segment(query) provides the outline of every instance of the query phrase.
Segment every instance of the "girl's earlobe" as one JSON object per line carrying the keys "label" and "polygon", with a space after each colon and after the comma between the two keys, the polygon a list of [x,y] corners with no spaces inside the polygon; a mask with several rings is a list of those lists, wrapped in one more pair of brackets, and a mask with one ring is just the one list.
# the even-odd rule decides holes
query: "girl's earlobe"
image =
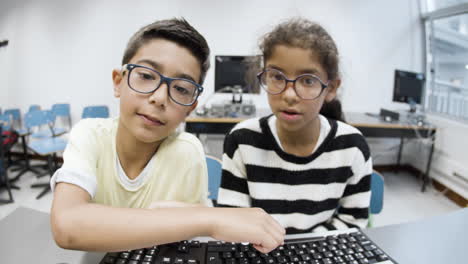
{"label": "girl's earlobe", "polygon": [[326,95],[325,100],[328,102],[332,101],[336,96],[337,95],[337,91],[341,83],[341,80],[339,79],[334,80],[330,81],[329,88],[328,86],[328,91]]}

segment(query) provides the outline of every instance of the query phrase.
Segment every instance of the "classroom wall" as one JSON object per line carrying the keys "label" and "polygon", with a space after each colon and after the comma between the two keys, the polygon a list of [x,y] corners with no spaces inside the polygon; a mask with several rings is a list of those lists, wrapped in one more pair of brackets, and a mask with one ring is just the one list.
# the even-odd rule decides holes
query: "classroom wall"
{"label": "classroom wall", "polygon": [[[212,49],[211,61],[214,66],[214,55],[249,55],[258,53],[256,46],[259,36],[287,17],[298,15],[320,22],[334,37],[341,53],[341,60],[343,85],[340,94],[345,111],[376,112],[381,108],[398,109],[408,109],[407,105],[391,102],[394,70],[424,71],[423,33],[419,17],[419,1],[396,0],[390,1],[355,0],[351,1],[339,0],[319,1],[297,0],[284,1],[274,0],[250,0],[227,1],[212,0],[198,1],[182,0],[152,1],[148,0],[132,1],[89,0],[77,1],[46,0],[42,1],[24,0],[3,0],[0,4],[0,40],[9,38],[10,44],[0,49],[0,108],[18,107],[25,111],[30,104],[41,104],[45,109],[58,102],[71,102],[73,122],[78,122],[83,106],[95,104],[109,105],[112,116],[119,116],[119,101],[112,97],[111,69],[119,67],[124,48],[130,36],[142,26],[159,19],[183,16],[205,36]],[[398,141],[369,139],[372,151],[379,154],[375,160],[377,164],[395,163]],[[448,153],[443,159],[454,161],[458,164],[468,164],[459,156],[454,156],[443,146],[457,146],[461,138],[453,138],[451,130],[441,134],[441,151],[436,151],[435,163],[439,162],[442,171],[449,168],[437,159],[439,153]],[[229,98],[229,96],[213,95],[214,71],[211,67],[204,84],[205,92],[200,99],[202,105],[210,97],[209,103]],[[404,159],[418,163],[419,146],[414,144],[405,150]],[[244,97],[251,100],[260,108],[268,108],[266,96],[262,93]],[[214,151],[220,151],[222,138],[216,138],[210,147]],[[454,128],[466,132],[467,128]]]}

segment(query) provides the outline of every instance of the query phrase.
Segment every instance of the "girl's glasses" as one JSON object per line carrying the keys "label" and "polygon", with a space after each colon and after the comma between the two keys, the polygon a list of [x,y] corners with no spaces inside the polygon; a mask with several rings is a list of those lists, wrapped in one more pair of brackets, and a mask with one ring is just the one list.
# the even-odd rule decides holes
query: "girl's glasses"
{"label": "girl's glasses", "polygon": [[328,81],[326,84],[322,81],[316,76],[312,74],[304,74],[300,75],[293,80],[288,79],[285,74],[278,70],[274,69],[266,69],[256,75],[259,81],[262,88],[267,92],[274,95],[282,93],[286,89],[288,81],[293,83],[293,87],[296,93],[300,98],[308,100],[312,100],[318,98],[322,93],[324,89],[328,87]]}

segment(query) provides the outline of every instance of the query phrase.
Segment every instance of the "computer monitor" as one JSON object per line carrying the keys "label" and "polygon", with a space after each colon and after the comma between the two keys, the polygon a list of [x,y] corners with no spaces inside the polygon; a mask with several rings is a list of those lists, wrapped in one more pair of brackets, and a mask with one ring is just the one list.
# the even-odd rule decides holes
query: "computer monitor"
{"label": "computer monitor", "polygon": [[260,56],[215,56],[215,87],[214,85],[215,92],[224,93],[236,92],[232,89],[242,88],[242,93],[259,93],[259,84],[255,76],[260,67]]}
{"label": "computer monitor", "polygon": [[423,73],[419,73],[399,70],[395,70],[393,97],[393,102],[401,102],[410,104],[412,113],[416,110],[416,104],[421,104],[425,82],[425,77]]}

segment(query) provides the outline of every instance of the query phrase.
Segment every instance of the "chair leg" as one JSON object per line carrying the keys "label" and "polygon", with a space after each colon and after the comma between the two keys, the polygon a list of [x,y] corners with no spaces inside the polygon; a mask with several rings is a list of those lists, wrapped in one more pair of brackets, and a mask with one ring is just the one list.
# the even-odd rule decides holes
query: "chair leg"
{"label": "chair leg", "polygon": [[[36,197],[36,199],[40,199],[43,196],[48,192],[51,191],[50,185],[50,181],[49,183],[43,183],[35,184],[31,185],[31,188],[44,188],[40,194]],[[50,177],[52,177],[52,176],[56,169],[56,166],[54,169],[54,161],[56,158],[56,154],[54,153],[53,155],[49,155],[47,158],[47,163]]]}
{"label": "chair leg", "polygon": [[1,187],[5,186],[8,193],[9,198],[8,200],[2,199],[0,199],[0,204],[9,203],[15,202],[11,191],[12,187],[14,189],[19,189],[19,187],[15,186],[10,184],[10,182],[8,178],[8,174],[6,169],[5,169],[3,174],[4,178],[4,180],[2,184],[0,184],[0,188]]}
{"label": "chair leg", "polygon": [[38,175],[40,174],[40,172],[34,169],[33,166],[30,165],[30,161],[28,155],[27,149],[25,136],[23,135],[21,136],[22,146],[23,152],[25,165],[23,169],[13,178],[9,181],[13,182],[17,181],[22,175],[28,171],[30,171]]}
{"label": "chair leg", "polygon": [[43,196],[48,192],[51,191],[50,184],[48,183],[42,183],[38,184],[35,184],[31,185],[31,188],[44,188],[41,192],[36,198],[36,199],[40,199]]}

